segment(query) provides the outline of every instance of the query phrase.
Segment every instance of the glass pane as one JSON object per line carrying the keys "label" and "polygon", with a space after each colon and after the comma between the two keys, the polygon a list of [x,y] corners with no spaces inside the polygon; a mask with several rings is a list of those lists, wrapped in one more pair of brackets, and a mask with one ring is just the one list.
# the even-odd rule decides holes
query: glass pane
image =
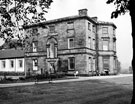
{"label": "glass pane", "polygon": [[75,63],[74,60],[75,62],[74,58],[70,58],[70,69],[74,69],[75,67]]}
{"label": "glass pane", "polygon": [[14,61],[11,61],[11,68],[15,67],[14,66]]}
{"label": "glass pane", "polygon": [[105,34],[109,33],[108,32],[108,27],[103,27],[102,29],[102,33]]}
{"label": "glass pane", "polygon": [[50,46],[50,58],[54,58],[54,51],[55,53],[54,48],[54,43],[51,43]]}
{"label": "glass pane", "polygon": [[49,26],[50,30],[50,32],[55,32],[55,26]]}
{"label": "glass pane", "polygon": [[5,61],[2,61],[2,67],[5,68],[6,66],[6,65]]}
{"label": "glass pane", "polygon": [[38,42],[37,41],[32,43],[33,51],[33,52],[37,52]]}
{"label": "glass pane", "polygon": [[103,65],[104,69],[109,69],[109,57],[104,57],[103,60]]}
{"label": "glass pane", "polygon": [[108,50],[108,48],[109,42],[107,41],[103,41],[103,50]]}
{"label": "glass pane", "polygon": [[74,23],[72,22],[68,22],[67,25],[68,29],[73,29],[74,27]]}
{"label": "glass pane", "polygon": [[19,60],[19,67],[22,67],[22,60]]}
{"label": "glass pane", "polygon": [[88,30],[91,30],[91,25],[92,24],[88,23]]}
{"label": "glass pane", "polygon": [[70,42],[69,46],[70,48],[74,47],[74,39],[70,39],[69,42]]}

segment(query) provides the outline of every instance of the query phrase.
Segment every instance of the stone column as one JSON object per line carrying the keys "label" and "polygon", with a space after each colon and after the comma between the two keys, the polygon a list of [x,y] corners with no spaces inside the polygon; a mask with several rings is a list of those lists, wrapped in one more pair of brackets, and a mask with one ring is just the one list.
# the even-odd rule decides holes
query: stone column
{"label": "stone column", "polygon": [[108,73],[113,74],[114,74],[114,57],[112,56],[110,56],[110,72]]}
{"label": "stone column", "polygon": [[102,56],[99,56],[98,60],[99,58],[98,66],[99,64],[99,72],[100,74],[103,70],[103,61]]}

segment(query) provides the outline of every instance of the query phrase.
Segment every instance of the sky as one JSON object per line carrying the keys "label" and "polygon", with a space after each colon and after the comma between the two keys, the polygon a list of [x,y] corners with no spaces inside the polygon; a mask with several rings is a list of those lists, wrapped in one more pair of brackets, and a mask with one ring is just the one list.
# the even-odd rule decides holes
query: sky
{"label": "sky", "polygon": [[[132,43],[131,30],[131,23],[129,14],[127,13],[124,15],[119,16],[117,19],[111,19],[111,13],[114,9],[115,11],[115,6],[112,4],[106,4],[106,1],[108,0],[52,0],[54,1],[51,5],[49,11],[48,9],[48,13],[46,15],[46,20],[48,20],[60,18],[69,16],[78,15],[78,10],[81,9],[87,8],[88,10],[88,15],[91,17],[97,16],[98,18],[98,20],[103,21],[113,22],[117,27],[116,32],[116,39],[117,37],[116,46],[118,59],[121,63],[122,68],[127,68],[132,65],[131,64],[131,63],[133,55]],[[1,41],[0,39],[0,43],[1,45]]]}
{"label": "sky", "polygon": [[68,16],[77,15],[78,15],[78,10],[80,9],[87,8],[88,10],[88,15],[91,17],[97,16],[98,18],[98,20],[112,22],[117,26],[116,33],[116,39],[117,37],[116,46],[118,59],[121,63],[122,68],[127,68],[132,65],[131,64],[131,63],[133,55],[132,42],[131,32],[132,28],[131,27],[131,23],[129,13],[127,13],[124,15],[119,16],[117,19],[111,19],[111,13],[114,9],[115,11],[115,6],[112,4],[106,4],[106,1],[108,0],[54,0],[54,1],[51,6],[46,15],[46,19],[48,20],[55,19]]}

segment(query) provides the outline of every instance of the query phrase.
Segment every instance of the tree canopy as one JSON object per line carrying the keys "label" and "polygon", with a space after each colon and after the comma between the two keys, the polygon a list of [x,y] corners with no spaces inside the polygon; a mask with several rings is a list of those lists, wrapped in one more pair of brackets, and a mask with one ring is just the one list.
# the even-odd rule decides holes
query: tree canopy
{"label": "tree canopy", "polygon": [[125,14],[127,12],[131,12],[132,10],[134,0],[107,0],[106,4],[107,3],[108,4],[113,3],[115,5],[116,9],[112,12],[111,17],[112,18],[116,18],[119,16],[117,15]]}
{"label": "tree canopy", "polygon": [[45,17],[45,13],[47,13],[47,9],[49,9],[49,7],[53,1],[51,0],[0,0],[0,38],[2,38],[6,41],[9,41],[11,39],[15,38],[15,37],[20,39],[21,41],[23,37],[24,38],[21,32],[22,31],[22,27],[23,25],[27,25],[44,21],[46,20]]}
{"label": "tree canopy", "polygon": [[[134,46],[134,40],[135,34],[134,36],[135,32],[135,8],[134,10],[135,4],[135,0],[107,0],[106,4],[107,2],[107,4],[114,3],[114,4],[116,7],[116,9],[112,12],[111,17],[112,18],[116,18],[119,16],[117,15],[126,14],[124,13],[129,12],[131,17],[132,32],[133,42],[133,48]],[[133,72],[133,94],[131,104],[135,104],[135,98],[134,100],[135,96],[134,98],[135,94],[135,77],[134,64],[133,66],[134,60],[134,51],[133,54],[133,58],[132,62]]]}

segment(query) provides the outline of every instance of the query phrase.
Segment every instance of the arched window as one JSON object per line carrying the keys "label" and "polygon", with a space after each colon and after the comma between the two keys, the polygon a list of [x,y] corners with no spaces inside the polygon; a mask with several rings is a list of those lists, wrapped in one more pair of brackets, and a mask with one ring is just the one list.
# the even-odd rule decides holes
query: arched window
{"label": "arched window", "polygon": [[57,40],[54,38],[52,37],[48,39],[47,44],[47,58],[56,58],[57,56]]}

